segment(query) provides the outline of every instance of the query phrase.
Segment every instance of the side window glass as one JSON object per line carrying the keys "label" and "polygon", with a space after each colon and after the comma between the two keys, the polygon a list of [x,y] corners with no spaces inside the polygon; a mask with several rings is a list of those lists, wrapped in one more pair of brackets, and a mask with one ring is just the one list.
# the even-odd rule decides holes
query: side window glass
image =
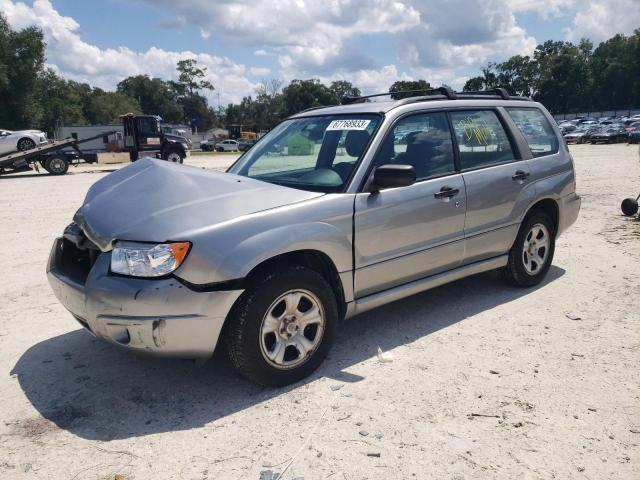
{"label": "side window glass", "polygon": [[491,110],[475,110],[473,111],[454,111],[450,113],[458,145],[461,168],[466,169],[476,168],[509,161],[514,159],[514,154],[507,135],[495,112]]}
{"label": "side window glass", "polygon": [[452,140],[446,114],[441,112],[414,115],[403,118],[394,126],[392,131],[382,146],[375,163],[379,165],[391,163],[410,165],[414,167],[418,181],[453,172],[455,168]]}
{"label": "side window glass", "polygon": [[521,131],[527,142],[534,158],[557,153],[559,148],[559,142],[549,122],[543,113],[536,108],[506,108],[507,111],[520,131]]}

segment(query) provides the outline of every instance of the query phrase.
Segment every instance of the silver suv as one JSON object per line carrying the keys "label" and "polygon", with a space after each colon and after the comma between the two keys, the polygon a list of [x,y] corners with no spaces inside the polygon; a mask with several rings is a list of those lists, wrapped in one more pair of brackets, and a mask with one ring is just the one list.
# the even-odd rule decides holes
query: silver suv
{"label": "silver suv", "polygon": [[363,102],[304,111],[278,124],[224,174],[146,158],[96,181],[63,236],[55,241],[47,268],[49,281],[58,299],[91,334],[128,350],[203,360],[209,358],[218,344],[224,343],[237,370],[254,381],[266,385],[283,385],[302,379],[317,368],[329,352],[339,320],[476,273],[499,268],[510,284],[527,288],[542,282],[552,262],[556,238],[576,220],[580,208],[572,159],[559,131],[544,106],[523,98],[510,97],[503,91],[463,94],[441,89],[428,95],[391,102]]}

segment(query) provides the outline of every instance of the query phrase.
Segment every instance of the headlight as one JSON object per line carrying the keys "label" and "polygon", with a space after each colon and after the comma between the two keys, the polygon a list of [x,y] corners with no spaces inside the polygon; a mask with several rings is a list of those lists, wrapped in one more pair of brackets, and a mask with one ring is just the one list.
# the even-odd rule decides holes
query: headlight
{"label": "headlight", "polygon": [[190,247],[190,242],[177,242],[160,244],[129,242],[117,242],[114,246],[111,258],[111,272],[120,274],[138,277],[158,277],[166,275],[176,270],[182,263],[186,257]]}

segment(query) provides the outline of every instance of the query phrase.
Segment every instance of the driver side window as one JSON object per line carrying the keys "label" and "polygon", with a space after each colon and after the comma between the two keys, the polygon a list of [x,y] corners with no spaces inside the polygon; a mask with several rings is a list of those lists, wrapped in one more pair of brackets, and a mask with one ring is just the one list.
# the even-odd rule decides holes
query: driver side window
{"label": "driver side window", "polygon": [[375,164],[379,165],[392,163],[397,164],[410,165],[414,167],[417,181],[444,175],[455,171],[455,166],[452,139],[446,114],[442,111],[432,113],[424,113],[408,116],[398,121],[386,139],[379,152]]}

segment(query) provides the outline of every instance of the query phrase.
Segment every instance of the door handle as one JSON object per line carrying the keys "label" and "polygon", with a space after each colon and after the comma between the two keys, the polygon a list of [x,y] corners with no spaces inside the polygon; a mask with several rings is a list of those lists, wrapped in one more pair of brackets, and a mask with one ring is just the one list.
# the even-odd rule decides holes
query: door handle
{"label": "door handle", "polygon": [[446,198],[447,199],[455,196],[459,193],[459,189],[454,189],[450,187],[446,186],[443,186],[440,191],[435,193],[434,196],[435,198],[440,199]]}
{"label": "door handle", "polygon": [[513,180],[518,181],[523,181],[531,174],[528,172],[526,172],[522,170],[519,170],[515,172],[515,173],[512,177]]}

